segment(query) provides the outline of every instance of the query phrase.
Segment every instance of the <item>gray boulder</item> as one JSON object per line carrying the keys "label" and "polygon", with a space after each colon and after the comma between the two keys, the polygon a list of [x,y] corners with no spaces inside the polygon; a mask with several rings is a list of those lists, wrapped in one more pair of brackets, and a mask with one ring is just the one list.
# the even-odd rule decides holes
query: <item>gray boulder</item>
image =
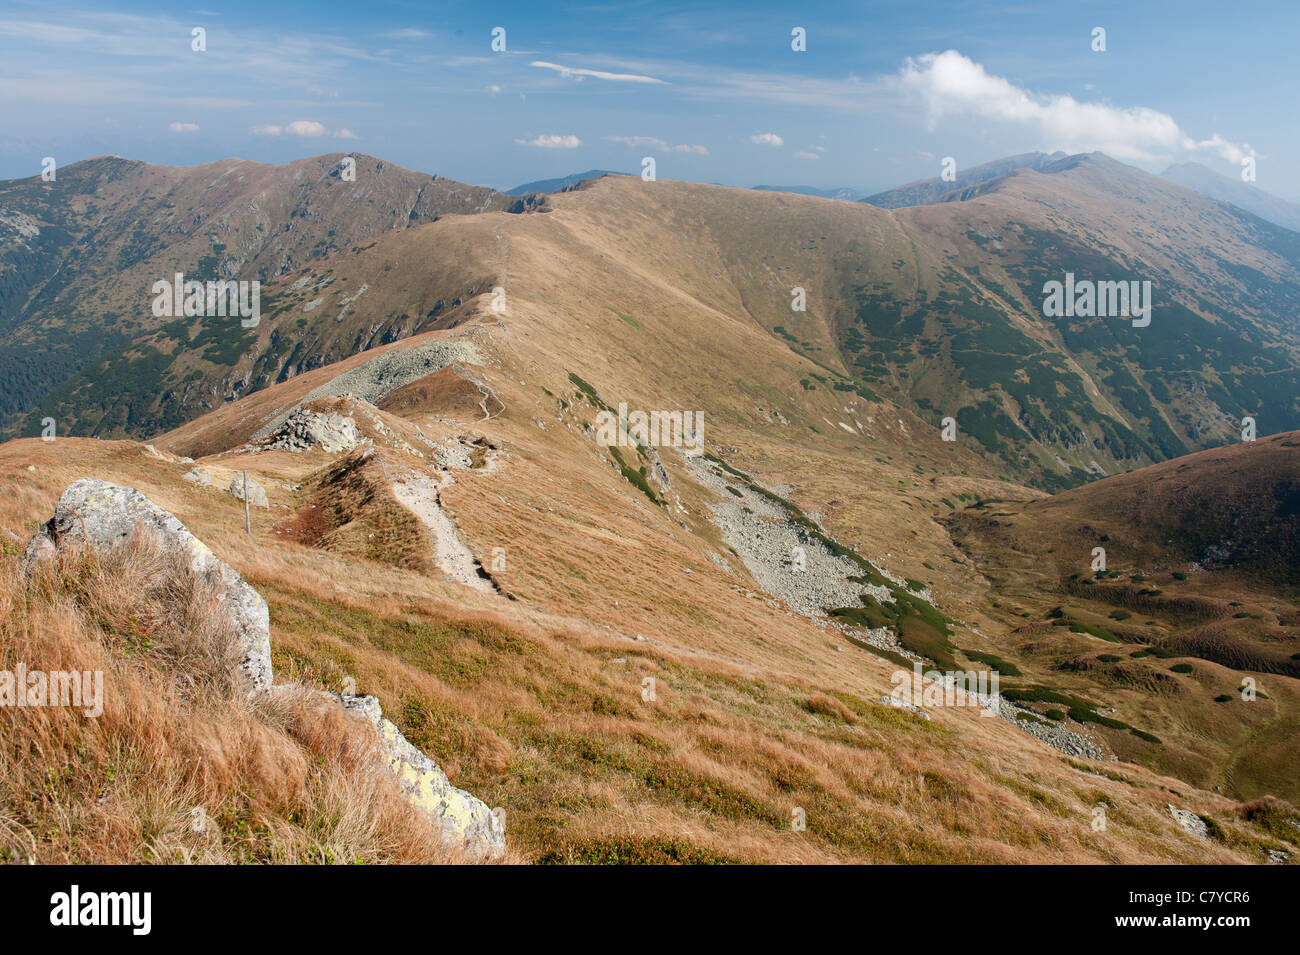
{"label": "gray boulder", "polygon": [[1210,838],[1209,826],[1202,817],[1191,811],[1179,809],[1171,804],[1167,804],[1167,808],[1178,825],[1187,832],[1201,838]]}
{"label": "gray boulder", "polygon": [[[252,478],[247,478],[248,497],[252,506],[264,508],[269,507],[268,497],[265,488]],[[227,490],[240,501],[244,500],[244,477],[238,473],[232,479]]]}
{"label": "gray boulder", "polygon": [[205,468],[197,467],[183,475],[183,479],[202,487],[211,487],[213,480],[212,473]]}
{"label": "gray boulder", "polygon": [[151,502],[140,491],[85,477],[70,485],[61,496],[52,519],[42,526],[27,547],[24,564],[29,570],[35,563],[68,548],[107,550],[126,544],[139,529],[156,536],[166,550],[181,555],[199,578],[212,584],[235,629],[241,654],[240,670],[254,692],[268,689],[272,681],[268,606],[262,598],[243,578],[190,532],[178,519]]}

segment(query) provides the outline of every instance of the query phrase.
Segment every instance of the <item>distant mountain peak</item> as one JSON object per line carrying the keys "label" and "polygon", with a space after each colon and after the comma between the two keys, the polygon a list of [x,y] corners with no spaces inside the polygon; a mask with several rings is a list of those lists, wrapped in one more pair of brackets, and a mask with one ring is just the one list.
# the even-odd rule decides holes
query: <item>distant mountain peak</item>
{"label": "distant mountain peak", "polygon": [[883,208],[897,208],[953,201],[963,201],[987,191],[1010,176],[1027,169],[1048,173],[1062,172],[1074,168],[1096,155],[1109,162],[1114,161],[1100,153],[1070,155],[1060,150],[1053,153],[1033,152],[1011,156],[963,169],[958,167],[954,180],[946,181],[939,177],[920,180],[866,197],[860,201]]}
{"label": "distant mountain peak", "polygon": [[1199,163],[1185,162],[1169,166],[1160,176],[1166,180],[1216,200],[1227,203],[1267,221],[1291,230],[1300,232],[1300,206],[1270,194],[1255,185],[1223,175]]}

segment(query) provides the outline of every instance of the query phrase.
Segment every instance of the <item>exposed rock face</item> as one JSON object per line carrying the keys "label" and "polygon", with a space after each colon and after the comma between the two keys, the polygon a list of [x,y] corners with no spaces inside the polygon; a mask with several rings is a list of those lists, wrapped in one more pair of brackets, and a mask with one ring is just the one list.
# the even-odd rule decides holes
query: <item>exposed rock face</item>
{"label": "exposed rock face", "polygon": [[376,727],[389,766],[412,805],[430,816],[440,827],[444,844],[459,849],[472,859],[498,860],[505,852],[504,824],[483,801],[453,786],[438,765],[404,738],[397,726],[383,717],[378,699],[371,696],[340,696],[293,685],[272,686],[268,607],[259,594],[172,515],[148,500],[140,491],[85,477],[69,486],[63,493],[53,516],[28,544],[25,556],[26,569],[66,548],[110,549],[128,542],[139,528],[158,537],[166,549],[186,557],[195,574],[214,584],[238,633],[242,656],[240,668],[248,680],[250,693],[306,690],[327,705],[340,705]]}
{"label": "exposed rock face", "polygon": [[53,518],[42,527],[26,548],[26,566],[68,547],[106,550],[126,543],[140,528],[157,535],[165,549],[186,558],[194,574],[214,585],[235,627],[241,653],[240,669],[254,691],[268,689],[272,682],[268,607],[258,593],[174,517],[147,499],[140,491],[85,477],[69,486],[60,498]]}
{"label": "exposed rock face", "polygon": [[[318,398],[351,395],[373,405],[395,390],[436,372],[455,362],[482,365],[483,359],[472,341],[461,339],[453,341],[437,341],[418,346],[407,346],[380,353],[368,361],[313,389],[301,398],[294,407],[277,413],[253,435],[254,443],[270,436],[300,407]],[[365,290],[364,285],[358,294]]]}
{"label": "exposed rock face", "polygon": [[441,827],[445,843],[460,849],[472,858],[498,858],[505,852],[505,834],[502,822],[483,801],[453,786],[439,766],[405,739],[396,725],[383,717],[378,700],[372,696],[342,696],[343,707],[363,716],[376,727],[391,767],[412,804],[434,818]]}
{"label": "exposed rock face", "polygon": [[328,453],[344,452],[355,449],[367,440],[357,427],[353,418],[333,413],[319,413],[300,407],[293,412],[270,436],[265,448],[295,452],[317,448]]}

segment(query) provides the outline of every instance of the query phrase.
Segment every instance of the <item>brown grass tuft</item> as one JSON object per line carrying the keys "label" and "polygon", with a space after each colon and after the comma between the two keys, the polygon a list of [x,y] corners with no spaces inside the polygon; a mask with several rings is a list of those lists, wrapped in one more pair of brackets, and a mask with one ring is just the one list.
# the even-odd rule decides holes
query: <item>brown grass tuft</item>
{"label": "brown grass tuft", "polygon": [[102,671],[103,715],[93,719],[73,707],[0,708],[0,850],[8,859],[46,863],[435,862],[457,861],[440,844],[436,826],[411,809],[380,759],[377,737],[367,723],[304,693],[289,692],[252,702],[237,689],[233,635],[215,609],[217,597],[149,540],[138,540],[109,554],[61,554],[24,581],[15,559],[0,562],[0,669]]}

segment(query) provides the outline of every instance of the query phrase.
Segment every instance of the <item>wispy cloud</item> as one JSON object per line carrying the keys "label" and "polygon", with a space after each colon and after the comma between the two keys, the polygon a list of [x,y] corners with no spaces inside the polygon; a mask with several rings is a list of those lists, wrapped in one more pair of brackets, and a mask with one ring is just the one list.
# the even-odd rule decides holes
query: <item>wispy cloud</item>
{"label": "wispy cloud", "polygon": [[194,123],[176,122],[171,122],[168,127],[169,131],[177,133],[182,133],[197,132],[200,128],[198,124]]}
{"label": "wispy cloud", "polygon": [[780,147],[784,145],[784,140],[778,135],[771,132],[756,134],[749,137],[751,143],[776,147]]}
{"label": "wispy cloud", "polygon": [[532,61],[529,66],[553,70],[566,77],[580,79],[590,77],[612,81],[650,84],[667,85],[666,81],[652,76],[632,73],[621,73],[566,66],[545,61]]}
{"label": "wispy cloud", "polygon": [[576,135],[556,135],[539,135],[533,139],[515,139],[516,144],[540,148],[578,148],[582,143]]}
{"label": "wispy cloud", "polygon": [[630,148],[650,149],[665,152],[692,153],[700,155],[710,155],[706,146],[695,144],[679,144],[671,145],[665,141],[656,137],[640,136],[605,136],[605,140],[626,145]]}

